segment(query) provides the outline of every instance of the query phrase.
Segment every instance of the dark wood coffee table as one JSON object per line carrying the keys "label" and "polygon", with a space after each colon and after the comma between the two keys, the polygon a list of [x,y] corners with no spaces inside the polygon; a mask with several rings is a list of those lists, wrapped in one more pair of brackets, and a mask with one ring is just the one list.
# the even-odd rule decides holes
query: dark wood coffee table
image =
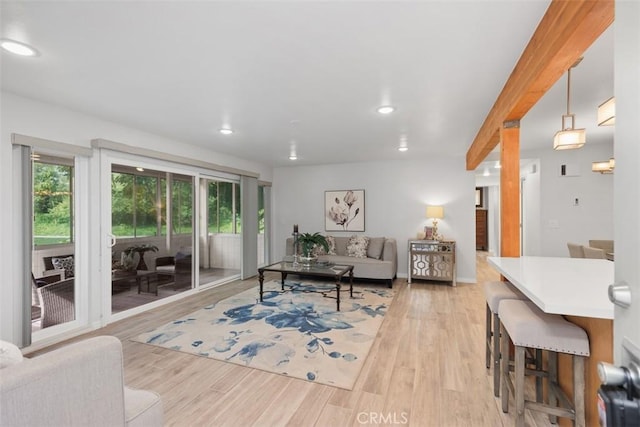
{"label": "dark wood coffee table", "polygon": [[[131,284],[135,281],[138,289],[138,294],[142,292],[153,293],[157,296],[158,295],[157,280],[150,280],[153,278],[157,278],[157,272],[145,270],[129,271],[121,271],[117,270],[117,271],[112,272],[112,293],[122,292],[130,289]],[[142,289],[143,281],[146,281],[146,290]]]}
{"label": "dark wood coffee table", "polygon": [[[259,285],[260,301],[263,302],[263,284],[265,271],[281,272],[281,279],[282,291],[285,291],[285,280],[288,274],[294,274],[304,276],[317,278],[330,277],[334,279],[336,287],[336,303],[337,311],[340,311],[340,303],[341,281],[344,276],[348,273],[349,281],[349,287],[350,297],[353,297],[353,265],[313,265],[309,267],[298,265],[288,262],[279,262],[267,266],[258,268],[259,276]],[[301,290],[304,292],[314,292],[321,293],[324,297],[335,298],[323,291]]]}

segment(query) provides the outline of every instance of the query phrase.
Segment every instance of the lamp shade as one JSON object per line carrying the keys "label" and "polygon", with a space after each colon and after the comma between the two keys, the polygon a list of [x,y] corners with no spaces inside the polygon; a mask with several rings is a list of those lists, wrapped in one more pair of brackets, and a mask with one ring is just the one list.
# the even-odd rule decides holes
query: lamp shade
{"label": "lamp shade", "polygon": [[600,162],[593,162],[592,165],[592,170],[593,172],[606,173],[612,173],[612,170],[610,166],[610,162],[608,161],[602,161]]}
{"label": "lamp shade", "polygon": [[598,126],[610,126],[615,124],[615,97],[612,97],[599,106],[597,112],[597,116]]}
{"label": "lamp shade", "polygon": [[585,143],[586,139],[586,134],[585,129],[569,129],[565,130],[559,131],[554,135],[554,143],[553,148],[556,150],[573,149],[582,147]]}
{"label": "lamp shade", "polygon": [[427,206],[426,211],[426,217],[429,218],[440,219],[444,218],[444,210],[443,206]]}
{"label": "lamp shade", "polygon": [[607,161],[603,161],[595,162],[592,163],[592,171],[594,172],[598,172],[602,174],[612,174],[615,167],[615,160],[616,159],[612,158]]}

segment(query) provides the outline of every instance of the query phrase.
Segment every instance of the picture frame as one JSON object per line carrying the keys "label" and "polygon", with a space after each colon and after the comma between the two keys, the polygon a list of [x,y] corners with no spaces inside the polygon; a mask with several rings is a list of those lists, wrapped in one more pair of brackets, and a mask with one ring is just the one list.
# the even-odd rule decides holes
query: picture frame
{"label": "picture frame", "polygon": [[482,208],[484,199],[483,194],[483,188],[481,187],[476,187],[475,200],[475,207],[478,208]]}
{"label": "picture frame", "polygon": [[365,191],[361,189],[359,190],[339,190],[325,191],[325,203],[324,207],[325,231],[346,231],[361,232],[365,231]]}
{"label": "picture frame", "polygon": [[424,229],[424,240],[434,240],[433,231],[433,227],[429,226],[425,226]]}

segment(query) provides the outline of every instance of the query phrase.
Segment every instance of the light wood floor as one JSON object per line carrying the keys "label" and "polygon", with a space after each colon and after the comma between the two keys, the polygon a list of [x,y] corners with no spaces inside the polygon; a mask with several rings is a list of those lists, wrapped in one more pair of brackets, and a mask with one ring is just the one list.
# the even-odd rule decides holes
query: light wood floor
{"label": "light wood floor", "polygon": [[[456,426],[513,426],[513,403],[511,414],[502,414],[499,400],[493,397],[491,372],[485,368],[485,301],[481,285],[460,283],[454,288],[444,283],[415,281],[410,286],[405,279],[397,279],[394,284],[396,295],[353,391],[339,389],[130,341],[132,337],[214,302],[257,285],[256,278],[229,284],[116,323],[74,340],[97,335],[114,335],[123,342],[126,383],[131,387],[154,390],[162,396],[165,414],[165,424],[169,426],[359,426],[367,425]],[[486,253],[478,252],[478,282],[498,279],[498,275],[486,263]],[[550,426],[545,416],[527,414],[527,426]]]}

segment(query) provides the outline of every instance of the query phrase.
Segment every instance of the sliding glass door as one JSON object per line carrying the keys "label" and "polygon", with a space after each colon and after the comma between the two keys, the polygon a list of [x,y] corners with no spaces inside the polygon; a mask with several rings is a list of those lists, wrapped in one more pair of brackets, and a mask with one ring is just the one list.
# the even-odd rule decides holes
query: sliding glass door
{"label": "sliding glass door", "polygon": [[195,208],[194,187],[195,177],[156,168],[152,169],[123,163],[111,163],[111,233],[114,237],[114,244],[111,250],[111,314],[135,308],[192,289],[193,285],[193,270],[194,212]]}
{"label": "sliding glass door", "polygon": [[242,228],[240,217],[241,212],[240,193],[240,186],[238,182],[212,177],[203,177],[200,181],[201,220],[199,242],[200,254],[199,285],[211,285],[239,277],[242,259],[242,242],[241,238]]}
{"label": "sliding glass door", "polygon": [[74,186],[75,176],[74,157],[70,156],[51,155],[33,151],[31,157],[32,180],[33,238],[32,236],[31,331],[35,332],[76,320],[75,260],[74,198]]}

